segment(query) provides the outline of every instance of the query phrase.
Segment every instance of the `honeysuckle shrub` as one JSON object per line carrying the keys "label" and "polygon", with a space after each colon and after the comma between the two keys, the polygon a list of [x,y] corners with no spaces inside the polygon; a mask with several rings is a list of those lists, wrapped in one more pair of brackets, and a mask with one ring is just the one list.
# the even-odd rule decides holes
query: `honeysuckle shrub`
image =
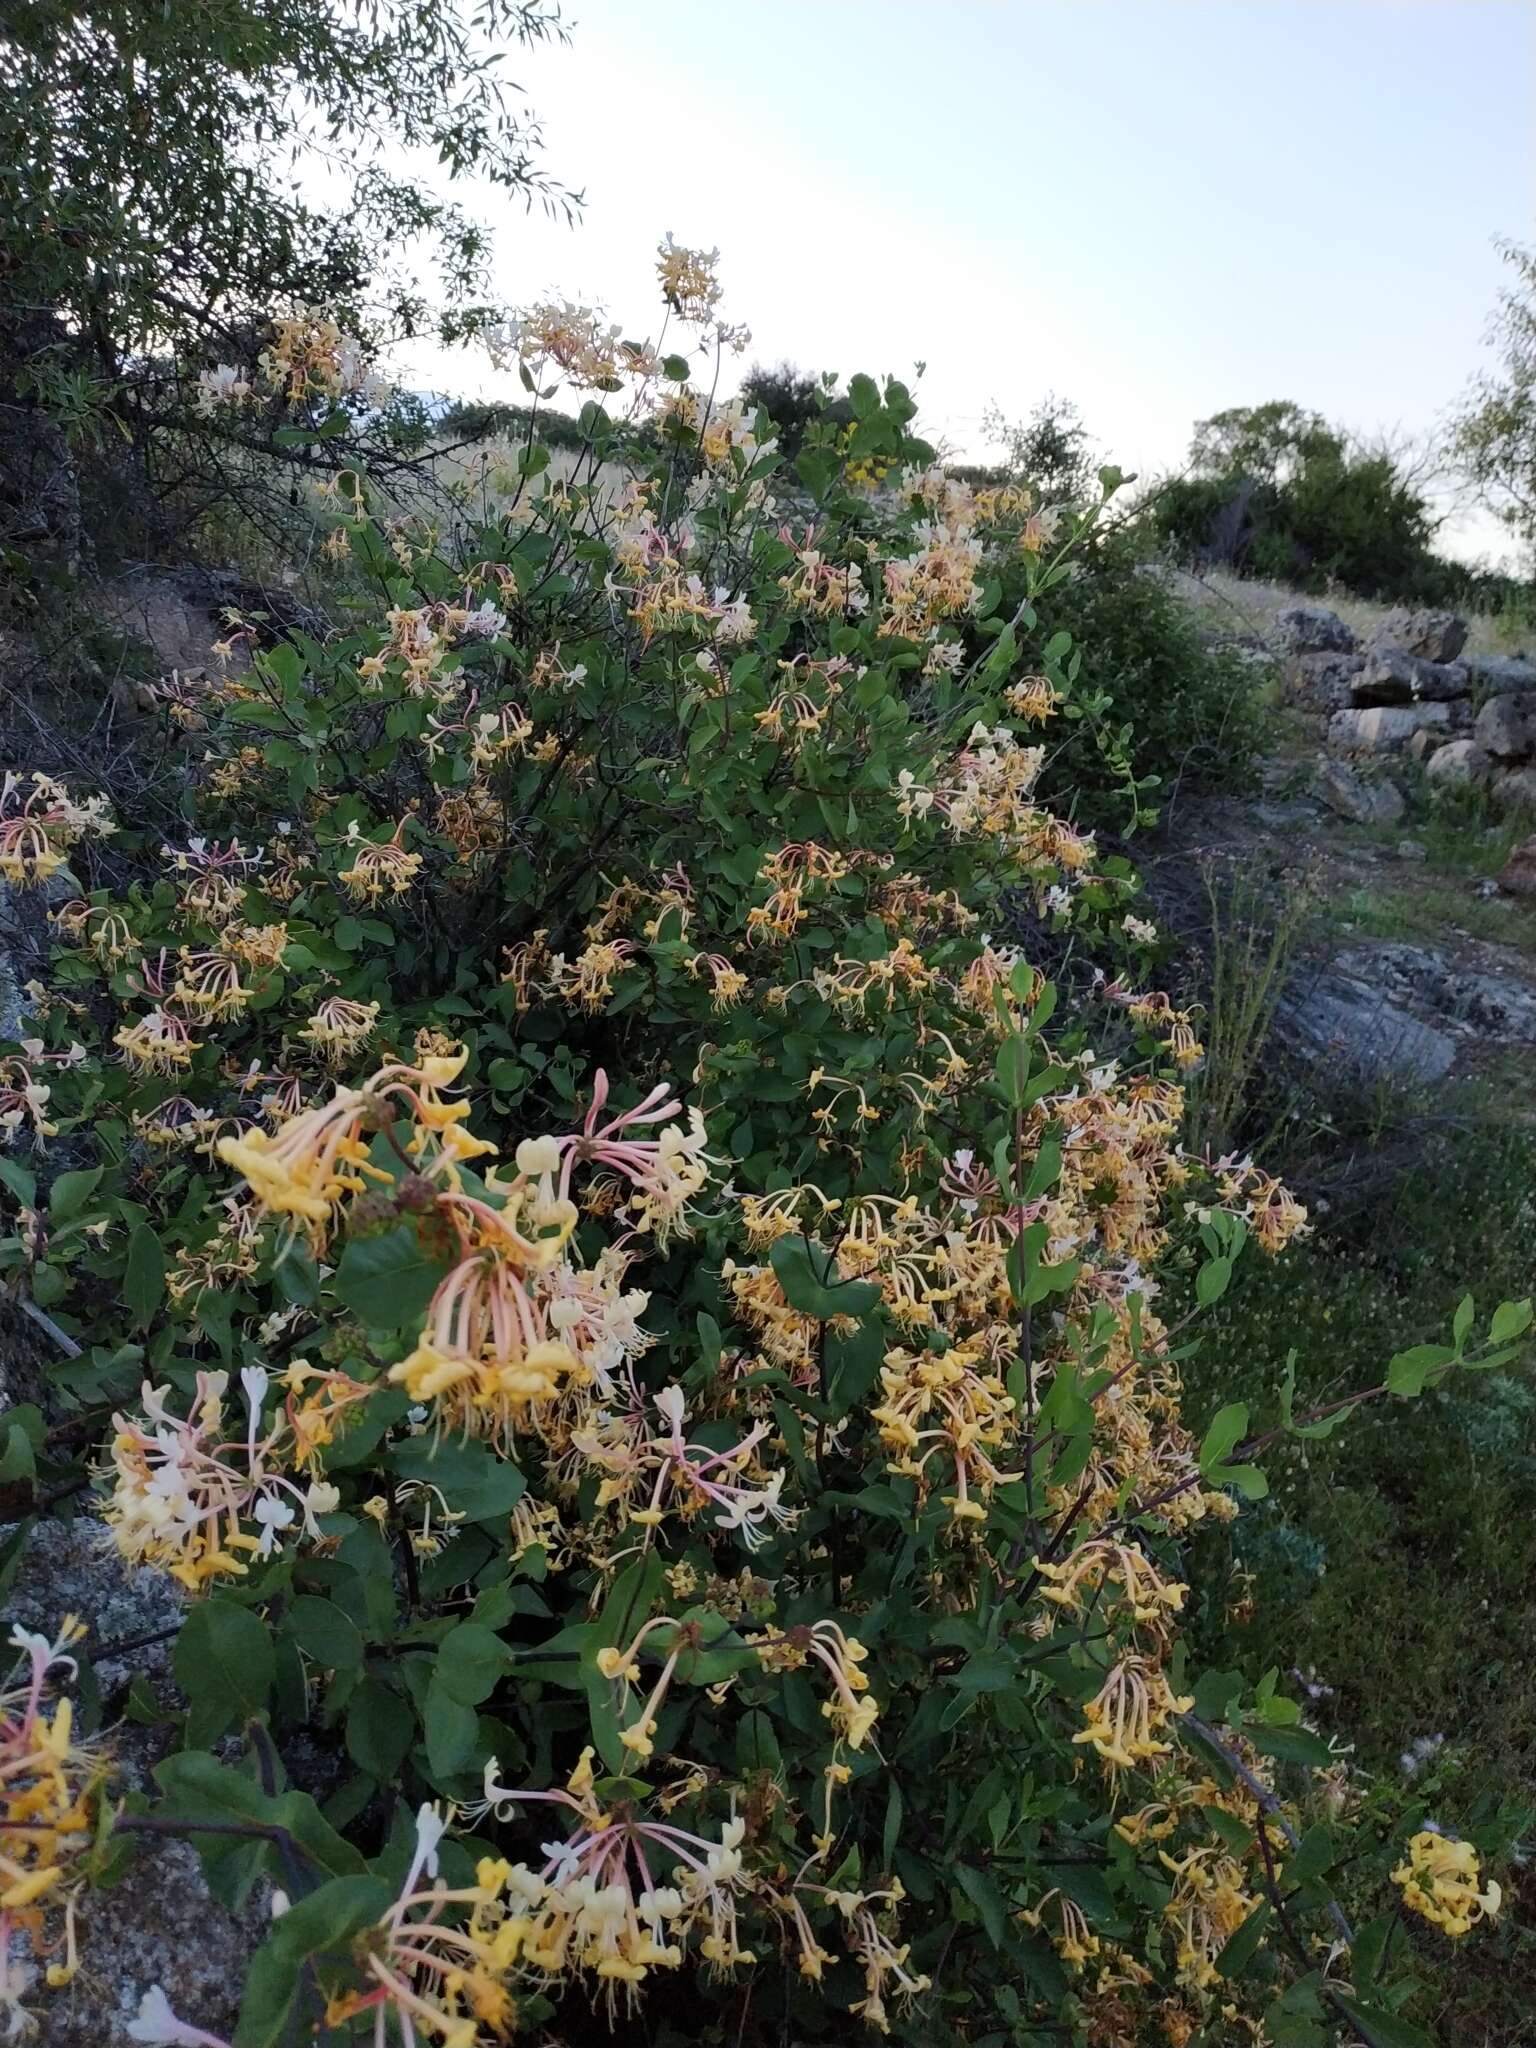
{"label": "honeysuckle shrub", "polygon": [[[4,1434],[4,1481],[37,1514],[97,1513],[122,1560],[165,1572],[186,1594],[168,1689],[136,1683],[127,1707],[166,1736],[153,1799],[119,1784],[81,1619],[14,1640],[26,1664],[4,1704],[0,1913],[11,2011],[67,1987],[93,1886],[184,1828],[224,1900],[270,1887],[273,1923],[243,1985],[237,2048],[302,2040],[447,2044],[586,2039],[642,2022],[651,2041],[838,2039],[855,2018],[911,2041],[1411,2041],[1412,1940],[1463,1935],[1500,1904],[1473,1842],[1370,1812],[1353,1775],[1276,1683],[1196,1670],[1180,1637],[1189,1531],[1263,1492],[1262,1445],[1340,1423],[1354,1399],[1258,1424],[1236,1403],[1195,1431],[1180,1404],[1189,1319],[1159,1316],[1161,1275],[1216,1303],[1238,1257],[1278,1253],[1305,1220],[1287,1191],[1249,1161],[1192,1157],[1177,1136],[1199,1024],[1140,978],[1152,942],[1129,869],[1033,794],[1078,669],[1063,635],[1021,657],[1092,518],[953,483],[932,466],[904,387],[860,377],[784,474],[762,417],[708,395],[728,347],[711,259],[666,243],[658,264],[677,347],[636,345],[580,308],[542,306],[493,337],[539,404],[565,380],[589,392],[586,459],[555,485],[534,431],[453,534],[373,518],[365,478],[343,480],[326,550],[372,607],[352,630],[257,651],[237,623],[222,677],[160,686],[186,772],[182,827],[170,838],[43,771],[13,775],[0,802],[0,872],[53,938],[27,1033],[3,1054],[6,1292],[58,1357]],[[234,379],[282,386],[296,432],[326,435],[339,411],[315,323],[291,319]],[[1520,1304],[1397,1359],[1374,1399],[1512,1356],[1530,1317]],[[148,1984],[136,2040],[217,2043]],[[649,472],[610,462],[612,434],[643,413],[661,452]],[[1342,1867],[1371,1915],[1348,1925],[1333,1888]],[[302,1730],[312,1791],[286,1774]]]}

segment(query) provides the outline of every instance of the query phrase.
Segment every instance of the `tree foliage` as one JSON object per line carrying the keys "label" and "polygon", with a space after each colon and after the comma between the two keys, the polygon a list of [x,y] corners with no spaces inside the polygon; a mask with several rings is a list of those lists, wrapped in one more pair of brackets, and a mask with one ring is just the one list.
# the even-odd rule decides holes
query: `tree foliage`
{"label": "tree foliage", "polygon": [[1092,439],[1076,405],[1049,392],[1023,421],[1010,421],[996,404],[988,408],[983,420],[983,431],[988,441],[1004,450],[1004,467],[1008,475],[1034,490],[1045,504],[1080,503],[1093,487],[1095,466]]}
{"label": "tree foliage", "polygon": [[755,363],[742,382],[740,394],[746,404],[765,411],[773,423],[781,450],[791,460],[799,453],[812,422],[819,418],[832,396],[827,382],[785,360],[771,367]]}
{"label": "tree foliage", "polygon": [[537,164],[538,128],[501,70],[496,44],[529,43],[560,32],[558,12],[536,0],[491,0],[472,15],[456,0],[227,0],[206,7],[166,7],[153,0],[39,0],[4,14],[2,51],[8,88],[0,105],[0,244],[6,251],[6,296],[13,307],[57,313],[89,365],[115,378],[141,356],[185,344],[197,349],[287,302],[361,314],[367,304],[398,326],[414,330],[429,317],[430,303],[399,256],[425,247],[439,264],[445,332],[460,333],[476,318],[488,246],[485,228],[401,167],[401,151],[422,151],[455,178],[473,174],[505,193],[567,206],[571,202]]}
{"label": "tree foliage", "polygon": [[295,416],[279,393],[259,416],[215,419],[199,380],[218,366],[248,372],[273,341],[274,321],[322,305],[367,360],[381,339],[433,329],[451,341],[486,320],[488,229],[452,193],[472,177],[496,196],[571,212],[577,204],[539,165],[539,128],[503,67],[506,50],[564,34],[556,7],[534,0],[216,0],[194,7],[139,0],[37,0],[0,14],[0,462],[4,496],[22,502],[21,532],[41,478],[66,509],[49,520],[138,554],[157,550],[212,507],[276,528],[304,470],[342,467],[366,444],[381,457],[421,443],[427,423],[409,403],[353,412],[346,443],[294,439]]}
{"label": "tree foliage", "polygon": [[1528,549],[1536,549],[1536,249],[1506,242],[1502,251],[1514,279],[1500,297],[1489,335],[1501,358],[1499,371],[1481,378],[1470,391],[1453,426],[1452,451],[1481,500],[1495,510]]}
{"label": "tree foliage", "polygon": [[1188,559],[1225,564],[1316,590],[1334,583],[1366,596],[1431,598],[1441,593],[1451,571],[1432,554],[1435,521],[1422,488],[1394,449],[1358,444],[1317,415],[1285,400],[1228,410],[1196,424],[1186,474],[1163,482],[1148,498],[1145,517],[1152,530]]}

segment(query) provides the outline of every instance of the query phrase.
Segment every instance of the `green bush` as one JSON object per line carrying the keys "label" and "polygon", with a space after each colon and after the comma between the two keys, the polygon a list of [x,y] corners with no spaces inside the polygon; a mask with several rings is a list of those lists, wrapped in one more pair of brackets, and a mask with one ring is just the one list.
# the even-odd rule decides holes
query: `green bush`
{"label": "green bush", "polygon": [[[1360,1787],[1371,1805],[1401,1821],[1456,1810],[1459,1825],[1492,1854],[1536,1821],[1536,1528],[1528,1511],[1536,1475],[1536,1421],[1528,1379],[1499,1375],[1482,1387],[1449,1385],[1390,1427],[1367,1421],[1333,1439],[1291,1446],[1271,1466],[1272,1495],[1230,1528],[1201,1535],[1206,1597],[1194,1629],[1209,1662],[1257,1674],[1274,1662],[1277,1643],[1315,1692],[1318,1725],[1351,1735]],[[1340,1230],[1326,1221],[1279,1266],[1246,1269],[1221,1302],[1185,1372],[1189,1396],[1211,1410],[1252,1379],[1280,1381],[1295,1347],[1299,1400],[1318,1401],[1369,1374],[1384,1350],[1408,1345],[1440,1314],[1458,1275],[1476,1276],[1479,1293],[1526,1287],[1536,1258],[1536,1138],[1519,1124],[1445,1121]],[[1424,1958],[1446,2039],[1523,2048],[1536,1940],[1516,1915],[1481,1956],[1441,1951]]]}
{"label": "green bush", "polygon": [[[1103,504],[1050,518],[1017,489],[969,491],[932,467],[904,386],[853,377],[843,419],[813,421],[794,472],[812,530],[771,517],[780,468],[764,416],[709,400],[726,346],[711,259],[667,241],[657,270],[690,352],[632,347],[590,310],[537,306],[500,339],[543,398],[562,375],[655,421],[655,462],[609,492],[616,426],[594,398],[580,414],[591,457],[561,478],[537,438],[464,534],[376,515],[361,477],[337,490],[330,548],[374,602],[340,635],[291,634],[229,671],[161,683],[166,741],[189,732],[182,832],[33,772],[0,789],[0,874],[54,941],[27,1031],[0,1054],[4,1290],[58,1354],[0,1434],[1,1478],[38,1516],[96,1507],[122,1556],[185,1589],[170,1692],[135,1686],[131,1712],[165,1738],[151,1796],[114,1783],[116,1735],[75,1622],[28,1636],[0,1729],[0,1942],[52,1943],[46,1994],[67,1984],[92,1884],[185,1831],[227,1904],[268,1880],[286,1894],[241,1988],[238,2048],[312,2040],[483,2048],[519,2029],[581,2040],[634,2005],[654,2040],[842,2041],[852,2014],[913,2044],[1220,2038],[1232,2023],[1315,2048],[1339,2031],[1408,2042],[1406,1940],[1383,1973],[1373,1960],[1397,1917],[1463,1935],[1500,1904],[1472,1846],[1353,1809],[1334,1757],[1277,1676],[1196,1669],[1181,1636],[1193,1536],[1266,1492],[1254,1456],[1321,1422],[1252,1388],[1191,1433],[1159,1287],[1189,1278],[1198,1312],[1218,1305],[1245,1250],[1280,1251],[1304,1216],[1270,1174],[1178,1143],[1193,1020],[1139,980],[1147,955],[1128,865],[1036,796],[1045,733],[1079,701],[1085,663],[1060,631],[1027,654]],[[1517,1355],[1529,1302],[1396,1360],[1365,1402],[1412,1399]],[[303,441],[337,416],[339,334],[289,322],[263,391]],[[1025,919],[1104,964],[1095,995],[1057,988],[1014,940]],[[149,1986],[137,2040],[212,2041],[173,2016]],[[1367,1904],[1357,1957],[1336,1944],[1339,1872]],[[323,1808],[284,1774],[300,1748],[334,1787]]]}
{"label": "green bush", "polygon": [[1182,560],[1221,561],[1246,573],[1322,592],[1335,584],[1364,597],[1442,602],[1457,580],[1456,567],[1433,554],[1434,525],[1427,498],[1390,449],[1353,445],[1344,433],[1287,401],[1234,409],[1197,424],[1187,474],[1164,481],[1144,501],[1143,523]]}
{"label": "green bush", "polygon": [[1118,798],[1135,782],[1142,803],[1157,808],[1179,794],[1250,787],[1266,724],[1264,668],[1235,647],[1210,641],[1197,613],[1144,556],[1134,537],[1121,529],[1088,539],[1071,577],[1052,594],[1048,628],[1035,637],[1038,648],[1057,632],[1071,634],[1079,714],[1048,765],[1043,786],[1058,796],[1074,793],[1086,816],[1124,817]]}

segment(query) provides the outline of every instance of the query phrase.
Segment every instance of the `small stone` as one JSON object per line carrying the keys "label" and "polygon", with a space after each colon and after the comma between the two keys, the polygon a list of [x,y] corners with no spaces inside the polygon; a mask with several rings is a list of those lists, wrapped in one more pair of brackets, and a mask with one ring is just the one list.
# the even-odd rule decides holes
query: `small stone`
{"label": "small stone", "polygon": [[1327,736],[1330,747],[1342,752],[1384,753],[1402,751],[1414,734],[1422,729],[1450,726],[1451,711],[1445,702],[1340,710],[1330,719]]}
{"label": "small stone", "polygon": [[1536,707],[1516,696],[1502,695],[1489,698],[1479,711],[1474,728],[1478,742],[1488,754],[1500,760],[1520,760],[1536,752]]}
{"label": "small stone", "polygon": [[1493,767],[1492,758],[1472,739],[1458,739],[1438,748],[1429,757],[1425,770],[1427,778],[1436,785],[1444,787],[1485,785],[1491,778]]}
{"label": "small stone", "polygon": [[1463,665],[1430,662],[1393,646],[1368,650],[1350,680],[1350,699],[1359,706],[1394,705],[1422,701],[1445,701],[1466,696],[1470,687],[1469,673]]}
{"label": "small stone", "polygon": [[1398,648],[1434,663],[1453,662],[1465,647],[1469,626],[1464,618],[1445,610],[1401,608],[1390,612],[1371,634],[1371,647]]}
{"label": "small stone", "polygon": [[1494,886],[1509,894],[1524,897],[1536,897],[1536,835],[1532,835],[1515,848]]}
{"label": "small stone", "polygon": [[1326,653],[1348,653],[1354,651],[1356,642],[1353,632],[1336,612],[1321,606],[1294,605],[1281,610],[1274,618],[1274,632],[1285,651],[1293,654]]}
{"label": "small stone", "polygon": [[1405,839],[1398,842],[1396,852],[1399,859],[1414,862],[1424,862],[1427,858],[1427,849],[1422,843],[1412,839]]}
{"label": "small stone", "polygon": [[1316,795],[1329,809],[1352,822],[1375,825],[1390,825],[1399,822],[1406,813],[1406,805],[1400,789],[1390,780],[1368,780],[1356,770],[1342,761],[1325,758],[1319,763],[1315,784]]}

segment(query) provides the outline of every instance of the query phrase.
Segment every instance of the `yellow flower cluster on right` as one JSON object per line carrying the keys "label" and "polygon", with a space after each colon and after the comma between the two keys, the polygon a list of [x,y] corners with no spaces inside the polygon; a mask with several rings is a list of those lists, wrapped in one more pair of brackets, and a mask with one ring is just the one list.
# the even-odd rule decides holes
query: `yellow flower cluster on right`
{"label": "yellow flower cluster on right", "polygon": [[1472,1844],[1424,1828],[1410,1839],[1407,1858],[1392,1871],[1392,1880],[1402,1888],[1404,1904],[1455,1938],[1468,1933],[1477,1922],[1496,1918],[1503,1900],[1499,1885],[1491,1880],[1479,1891],[1480,1866]]}

